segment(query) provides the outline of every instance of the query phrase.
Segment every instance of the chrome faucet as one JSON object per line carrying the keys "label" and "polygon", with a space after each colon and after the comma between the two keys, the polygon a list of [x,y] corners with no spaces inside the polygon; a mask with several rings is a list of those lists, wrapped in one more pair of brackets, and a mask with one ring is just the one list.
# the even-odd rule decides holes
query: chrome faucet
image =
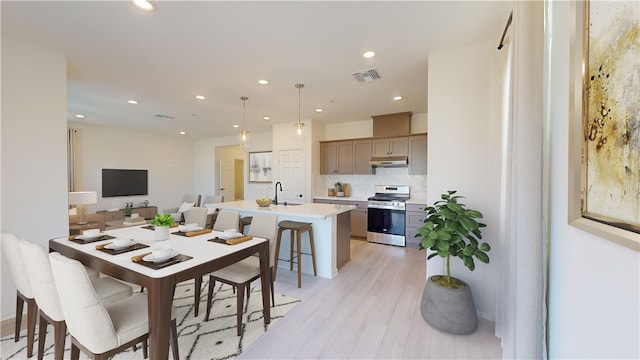
{"label": "chrome faucet", "polygon": [[273,202],[276,206],[278,203],[278,184],[280,187],[280,191],[283,191],[281,182],[277,181],[274,187],[275,189],[274,202]]}

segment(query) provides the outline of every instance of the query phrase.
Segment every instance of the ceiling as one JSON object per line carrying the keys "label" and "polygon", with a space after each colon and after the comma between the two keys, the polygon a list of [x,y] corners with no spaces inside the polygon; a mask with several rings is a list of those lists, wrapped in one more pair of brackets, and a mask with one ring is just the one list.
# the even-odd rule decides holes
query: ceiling
{"label": "ceiling", "polygon": [[[310,119],[315,122],[328,123],[367,120],[370,116],[408,111],[427,113],[427,71],[429,54],[487,41],[498,43],[512,5],[509,1],[388,1],[287,1],[283,2],[207,1],[158,1],[153,12],[144,12],[128,1],[1,1],[2,33],[67,55],[68,81],[68,121],[142,130],[152,133],[178,136],[180,130],[193,139],[236,135],[240,131],[233,124],[243,125],[243,103],[240,97],[246,95],[246,129],[252,132],[270,131],[272,124]],[[381,79],[359,83],[352,73],[375,68]],[[368,60],[361,56],[365,50],[374,50],[377,56]],[[269,79],[270,85],[258,85],[258,79]],[[299,108],[297,83],[302,83]],[[404,97],[400,102],[391,100],[396,94]],[[139,101],[137,105],[127,104],[131,98]],[[205,95],[206,100],[197,100],[194,95]],[[76,119],[75,114],[85,114],[85,119]],[[324,109],[322,113],[315,112],[316,107]]]}

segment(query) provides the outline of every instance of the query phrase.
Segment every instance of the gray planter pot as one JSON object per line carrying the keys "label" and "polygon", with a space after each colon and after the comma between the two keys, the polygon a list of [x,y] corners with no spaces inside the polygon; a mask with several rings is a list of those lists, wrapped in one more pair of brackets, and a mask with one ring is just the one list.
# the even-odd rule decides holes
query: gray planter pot
{"label": "gray planter pot", "polygon": [[462,289],[454,289],[443,287],[435,283],[431,277],[426,282],[421,303],[421,313],[426,322],[435,328],[452,334],[461,335],[473,333],[477,329],[478,318],[472,294],[470,288],[467,283]]}

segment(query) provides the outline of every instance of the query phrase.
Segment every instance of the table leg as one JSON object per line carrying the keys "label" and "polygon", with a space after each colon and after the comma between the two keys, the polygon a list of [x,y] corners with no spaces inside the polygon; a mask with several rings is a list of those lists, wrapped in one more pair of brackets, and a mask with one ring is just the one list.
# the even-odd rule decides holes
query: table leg
{"label": "table leg", "polygon": [[171,311],[174,296],[175,284],[172,279],[168,278],[162,279],[153,279],[147,288],[148,294],[149,341],[149,358],[163,360],[168,359],[169,354],[168,349],[170,341]]}
{"label": "table leg", "polygon": [[263,314],[265,326],[271,322],[270,313],[270,282],[271,280],[269,255],[269,242],[267,241],[259,253],[260,258],[261,280],[262,294],[263,310]]}

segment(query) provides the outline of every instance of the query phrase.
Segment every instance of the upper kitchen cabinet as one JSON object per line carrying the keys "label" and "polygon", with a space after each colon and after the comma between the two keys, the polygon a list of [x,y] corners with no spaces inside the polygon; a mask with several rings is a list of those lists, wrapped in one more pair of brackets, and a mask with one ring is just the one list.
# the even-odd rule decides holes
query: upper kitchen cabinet
{"label": "upper kitchen cabinet", "polygon": [[321,154],[321,163],[320,174],[353,174],[353,141],[336,141],[334,142],[320,142]]}
{"label": "upper kitchen cabinet", "polygon": [[409,156],[409,138],[406,136],[402,137],[382,138],[376,138],[372,140],[372,156],[374,157]]}
{"label": "upper kitchen cabinet", "polygon": [[427,174],[427,134],[423,134],[421,135],[411,136],[408,140],[409,152],[408,175],[422,175]]}
{"label": "upper kitchen cabinet", "polygon": [[371,139],[359,139],[357,140],[348,140],[320,142],[321,156],[321,161],[320,174],[371,174],[372,170],[369,161],[371,157]]}

